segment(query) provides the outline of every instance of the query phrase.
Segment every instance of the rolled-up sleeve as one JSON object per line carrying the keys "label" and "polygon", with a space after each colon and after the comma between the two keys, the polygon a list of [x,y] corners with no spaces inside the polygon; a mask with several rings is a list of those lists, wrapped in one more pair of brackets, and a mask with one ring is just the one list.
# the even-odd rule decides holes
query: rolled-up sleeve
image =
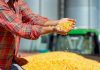
{"label": "rolled-up sleeve", "polygon": [[30,24],[43,25],[45,25],[43,24],[49,20],[49,19],[41,16],[32,12],[32,11],[29,7],[24,0],[19,0],[18,4],[19,3],[20,14],[21,13],[23,18],[23,22],[30,22]]}

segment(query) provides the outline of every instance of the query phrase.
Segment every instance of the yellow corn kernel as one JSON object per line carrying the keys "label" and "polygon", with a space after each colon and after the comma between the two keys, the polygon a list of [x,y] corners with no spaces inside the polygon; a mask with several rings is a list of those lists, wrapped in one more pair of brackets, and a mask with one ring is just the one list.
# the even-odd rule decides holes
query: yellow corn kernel
{"label": "yellow corn kernel", "polygon": [[25,70],[100,70],[100,63],[99,62],[84,58],[84,57],[74,53],[66,52],[50,52],[46,53],[38,54],[24,58],[28,60],[28,63],[26,65],[22,66]]}
{"label": "yellow corn kernel", "polygon": [[60,29],[63,30],[65,30],[69,29],[73,22],[72,21],[68,21],[64,23],[60,23],[56,26]]}

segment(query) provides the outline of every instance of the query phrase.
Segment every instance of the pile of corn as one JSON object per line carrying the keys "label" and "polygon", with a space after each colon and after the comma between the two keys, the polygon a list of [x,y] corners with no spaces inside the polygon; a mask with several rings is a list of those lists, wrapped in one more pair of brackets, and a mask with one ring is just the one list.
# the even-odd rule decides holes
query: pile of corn
{"label": "pile of corn", "polygon": [[68,52],[47,52],[49,53],[44,53],[31,56],[25,58],[30,62],[22,67],[25,69],[26,70],[100,70],[100,63],[99,62],[88,59],[85,58],[77,54]]}
{"label": "pile of corn", "polygon": [[71,26],[73,22],[71,21],[66,21],[68,22],[60,23],[58,24],[57,27],[58,28],[61,30],[68,30],[70,26]]}

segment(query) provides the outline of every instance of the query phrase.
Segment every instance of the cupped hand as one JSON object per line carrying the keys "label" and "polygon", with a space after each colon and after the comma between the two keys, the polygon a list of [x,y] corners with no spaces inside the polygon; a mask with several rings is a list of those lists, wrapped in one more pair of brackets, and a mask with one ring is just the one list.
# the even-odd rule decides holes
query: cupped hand
{"label": "cupped hand", "polygon": [[71,30],[75,27],[75,25],[76,21],[74,19],[66,18],[62,18],[64,19],[60,19],[57,26],[56,25],[55,29],[58,34],[65,35]]}

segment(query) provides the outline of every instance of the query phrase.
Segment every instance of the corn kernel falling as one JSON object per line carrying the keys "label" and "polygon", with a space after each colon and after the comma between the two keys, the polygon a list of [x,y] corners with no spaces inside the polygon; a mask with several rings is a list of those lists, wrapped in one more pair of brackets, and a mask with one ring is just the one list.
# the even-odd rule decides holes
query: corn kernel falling
{"label": "corn kernel falling", "polygon": [[50,52],[46,53],[38,54],[24,58],[27,59],[29,63],[23,66],[22,67],[26,70],[100,70],[100,63],[99,62],[88,59],[87,59],[84,57],[74,53],[66,52]]}
{"label": "corn kernel falling", "polygon": [[66,30],[69,29],[69,28],[72,24],[74,22],[70,21],[66,21],[68,22],[60,23],[58,24],[57,27],[62,30]]}

